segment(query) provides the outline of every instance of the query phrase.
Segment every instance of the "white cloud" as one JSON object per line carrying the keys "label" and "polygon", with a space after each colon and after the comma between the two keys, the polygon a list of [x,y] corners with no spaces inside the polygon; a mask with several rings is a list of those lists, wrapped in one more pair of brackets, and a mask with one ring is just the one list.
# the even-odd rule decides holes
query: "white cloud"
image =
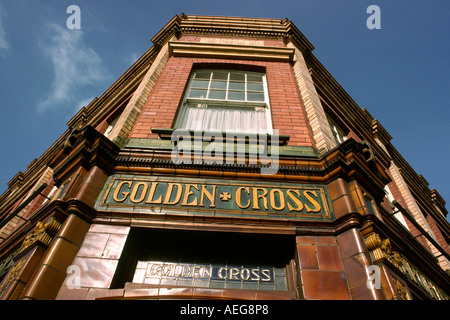
{"label": "white cloud", "polygon": [[89,97],[91,98],[83,99],[77,103],[75,105],[74,111],[77,112],[82,109],[82,108],[88,106],[90,102],[91,103],[94,98],[95,97]]}
{"label": "white cloud", "polygon": [[124,59],[126,63],[130,66],[136,62],[141,56],[142,55],[135,52],[133,53],[128,57]]}
{"label": "white cloud", "polygon": [[4,8],[1,5],[0,7],[0,50],[5,51],[6,49],[6,51],[10,49],[10,46],[6,36],[6,33],[3,26],[3,22],[6,15]]}
{"label": "white cloud", "polygon": [[103,66],[102,61],[97,53],[83,42],[83,32],[80,30],[70,30],[64,27],[54,24],[49,25],[51,39],[46,43],[41,43],[41,47],[44,52],[50,59],[52,63],[54,76],[51,91],[45,100],[38,104],[38,111],[42,112],[54,108],[65,106],[73,108],[76,103],[83,95],[80,91],[89,87],[86,86],[100,83],[108,79],[107,72]]}

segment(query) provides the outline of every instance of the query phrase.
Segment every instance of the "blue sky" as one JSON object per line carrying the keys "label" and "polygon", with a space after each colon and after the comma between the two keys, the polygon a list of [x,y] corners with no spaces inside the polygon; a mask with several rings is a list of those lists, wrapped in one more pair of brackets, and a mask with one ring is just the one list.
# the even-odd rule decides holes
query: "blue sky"
{"label": "blue sky", "polygon": [[[152,44],[150,40],[173,16],[180,14],[219,15],[290,19],[316,48],[313,53],[358,104],[377,118],[393,137],[392,143],[417,172],[425,177],[432,188],[436,188],[446,201],[450,201],[449,170],[450,149],[448,143],[450,132],[448,124],[450,93],[448,76],[450,72],[450,1],[352,0],[280,0],[176,1],[112,0],[0,0],[0,94],[1,98],[0,129],[1,139],[0,194],[6,190],[7,184],[18,171],[25,171],[30,162],[41,155],[67,128],[67,123],[78,110],[110,87]],[[81,30],[70,30],[65,26],[70,14],[66,13],[68,5],[78,5],[81,11]],[[365,24],[370,15],[366,11],[371,4],[381,8],[381,29],[369,30]]]}

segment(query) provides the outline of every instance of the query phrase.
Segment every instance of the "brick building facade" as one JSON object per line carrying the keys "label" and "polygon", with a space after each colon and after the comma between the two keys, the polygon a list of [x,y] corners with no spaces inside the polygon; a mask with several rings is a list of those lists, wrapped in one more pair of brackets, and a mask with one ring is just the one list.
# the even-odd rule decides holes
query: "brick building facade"
{"label": "brick building facade", "polygon": [[12,179],[0,200],[0,298],[6,300],[29,299],[87,300],[98,299],[334,299],[353,300],[430,299],[447,300],[450,294],[449,257],[450,226],[446,220],[445,202],[436,190],[430,190],[424,177],[416,173],[390,142],[391,136],[368,111],[359,107],[312,54],[313,46],[290,20],[181,15],[173,17],[152,39],[153,46],[101,96],[82,109],[69,121],[67,130],[45,153]]}

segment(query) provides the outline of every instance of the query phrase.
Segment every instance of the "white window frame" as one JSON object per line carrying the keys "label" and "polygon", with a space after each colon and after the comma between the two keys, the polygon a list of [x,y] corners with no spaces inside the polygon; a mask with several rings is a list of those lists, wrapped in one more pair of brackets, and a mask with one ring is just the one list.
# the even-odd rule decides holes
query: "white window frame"
{"label": "white window frame", "polygon": [[327,118],[333,134],[335,141],[338,145],[342,143],[347,140],[347,136],[345,133],[337,124],[331,117],[331,116],[327,114]]}
{"label": "white window frame", "polygon": [[[194,71],[190,77],[187,89],[182,102],[181,108],[185,108],[187,104],[203,104],[208,105],[208,108],[214,108],[214,106],[221,107],[229,107],[234,109],[241,108],[251,108],[258,107],[265,108],[265,114],[267,131],[266,134],[273,134],[273,132],[267,82],[266,74],[262,72],[245,71],[241,70],[223,69],[198,69]],[[189,97],[196,74],[201,72],[202,73],[210,73],[208,88],[205,88],[208,96],[210,92],[213,74],[215,72],[228,73],[227,80],[226,79],[227,87],[224,89],[218,89],[221,91],[225,91],[226,95],[225,99],[193,98]],[[227,99],[229,92],[234,90],[229,88],[231,74],[245,74],[245,100],[235,100]],[[257,75],[262,77],[264,100],[262,101],[248,101],[248,93],[253,90],[248,90],[248,75],[251,74]],[[179,115],[175,122],[175,129],[186,129],[180,127],[182,120]],[[262,91],[253,91],[257,93]]]}

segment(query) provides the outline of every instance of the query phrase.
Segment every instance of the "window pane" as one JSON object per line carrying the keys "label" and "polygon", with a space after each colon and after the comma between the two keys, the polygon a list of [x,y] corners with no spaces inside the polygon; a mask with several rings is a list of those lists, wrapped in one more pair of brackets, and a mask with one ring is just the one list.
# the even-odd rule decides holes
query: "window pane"
{"label": "window pane", "polygon": [[213,80],[227,80],[228,78],[228,73],[224,72],[213,72]]}
{"label": "window pane", "polygon": [[235,109],[231,107],[221,108],[219,105],[214,107],[200,108],[192,107],[194,108],[187,107],[179,126],[181,128],[196,130],[226,131],[232,132],[246,132],[267,133],[267,123],[266,112],[260,112],[244,108]]}
{"label": "window pane", "polygon": [[245,82],[230,82],[229,85],[229,89],[236,90],[240,90],[244,91],[245,89]]}
{"label": "window pane", "polygon": [[226,93],[226,91],[212,90],[210,90],[209,97],[207,98],[212,99],[225,99]]}
{"label": "window pane", "polygon": [[195,88],[208,88],[209,82],[210,81],[204,80],[194,80],[192,84],[192,87]]}
{"label": "window pane", "polygon": [[192,98],[206,98],[207,90],[202,90],[194,89],[190,91],[189,97]]}
{"label": "window pane", "polygon": [[228,94],[228,99],[231,100],[245,100],[245,92],[231,91]]}
{"label": "window pane", "polygon": [[263,88],[263,84],[261,83],[248,83],[247,85],[247,89],[250,91],[258,91],[262,92],[264,91]]}
{"label": "window pane", "polygon": [[230,80],[233,81],[245,81],[245,74],[241,73],[230,73]]}
{"label": "window pane", "polygon": [[252,74],[248,74],[247,77],[247,81],[250,82],[257,82],[262,83],[262,75]]}
{"label": "window pane", "polygon": [[209,72],[197,72],[195,75],[195,79],[205,79],[209,80],[210,78],[211,73]]}
{"label": "window pane", "polygon": [[267,109],[264,106],[265,98],[264,75],[252,72],[238,71],[216,70],[212,71],[200,70],[199,72],[195,72],[191,81],[191,86],[188,92],[188,97],[194,99],[199,99],[195,105],[185,104],[178,117],[176,126],[182,128],[195,128],[195,129],[237,132],[257,132],[264,133],[268,131],[266,113]]}
{"label": "window pane", "polygon": [[211,84],[211,88],[218,89],[226,89],[227,85],[227,82],[225,81],[212,81]]}
{"label": "window pane", "polygon": [[262,93],[248,93],[247,96],[248,101],[264,101],[264,94]]}

